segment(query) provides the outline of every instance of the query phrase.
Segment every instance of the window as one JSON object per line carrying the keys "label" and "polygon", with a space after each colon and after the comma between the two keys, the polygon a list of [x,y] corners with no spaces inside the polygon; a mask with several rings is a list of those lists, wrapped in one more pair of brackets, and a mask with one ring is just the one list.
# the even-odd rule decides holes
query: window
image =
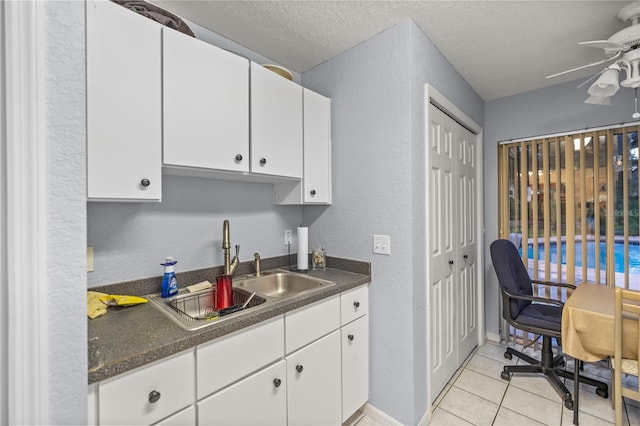
{"label": "window", "polygon": [[504,143],[499,146],[499,217],[501,238],[510,238],[518,247],[533,279],[574,283],[590,282],[640,290],[640,218],[638,212],[638,131],[640,127],[636,125]]}

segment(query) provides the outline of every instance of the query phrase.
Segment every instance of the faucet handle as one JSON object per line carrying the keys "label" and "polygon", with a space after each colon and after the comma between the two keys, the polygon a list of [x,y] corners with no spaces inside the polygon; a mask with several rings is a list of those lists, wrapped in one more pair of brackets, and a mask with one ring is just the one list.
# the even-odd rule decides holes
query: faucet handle
{"label": "faucet handle", "polygon": [[236,252],[235,257],[237,258],[239,255],[240,245],[238,244],[236,245],[235,246]]}

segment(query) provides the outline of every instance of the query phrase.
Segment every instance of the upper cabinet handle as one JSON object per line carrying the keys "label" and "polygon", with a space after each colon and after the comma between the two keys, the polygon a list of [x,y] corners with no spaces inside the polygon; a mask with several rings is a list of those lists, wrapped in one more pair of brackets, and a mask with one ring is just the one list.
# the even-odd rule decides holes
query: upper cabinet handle
{"label": "upper cabinet handle", "polygon": [[146,178],[143,178],[140,183],[144,187],[148,187],[150,184],[150,180]]}
{"label": "upper cabinet handle", "polygon": [[316,190],[314,189],[310,191],[310,194],[313,196],[317,195],[316,194]]}

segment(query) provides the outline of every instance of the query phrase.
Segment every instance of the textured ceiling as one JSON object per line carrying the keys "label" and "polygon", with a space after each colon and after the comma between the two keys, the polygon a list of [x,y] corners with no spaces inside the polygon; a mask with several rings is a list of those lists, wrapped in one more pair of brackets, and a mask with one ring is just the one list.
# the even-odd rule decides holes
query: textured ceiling
{"label": "textured ceiling", "polygon": [[335,56],[393,25],[406,19],[412,19],[434,43],[449,61],[485,101],[591,76],[605,67],[597,66],[553,79],[545,79],[547,75],[604,59],[603,49],[576,45],[581,41],[606,39],[612,34],[628,25],[616,19],[617,12],[629,1],[492,1],[488,0],[466,1],[332,1],[317,0],[297,1],[228,1],[157,0],[153,2],[176,14],[207,28],[290,69],[301,73]]}

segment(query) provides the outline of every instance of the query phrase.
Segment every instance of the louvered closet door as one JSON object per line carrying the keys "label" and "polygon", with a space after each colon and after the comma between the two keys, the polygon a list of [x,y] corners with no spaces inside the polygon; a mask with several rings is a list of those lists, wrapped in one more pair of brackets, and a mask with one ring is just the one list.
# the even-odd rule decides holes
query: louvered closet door
{"label": "louvered closet door", "polygon": [[430,299],[430,321],[429,340],[431,379],[431,395],[434,400],[473,348],[477,345],[477,299],[476,228],[475,212],[477,207],[476,136],[430,103],[429,108],[428,167],[429,179],[428,228],[429,249],[428,268]]}

